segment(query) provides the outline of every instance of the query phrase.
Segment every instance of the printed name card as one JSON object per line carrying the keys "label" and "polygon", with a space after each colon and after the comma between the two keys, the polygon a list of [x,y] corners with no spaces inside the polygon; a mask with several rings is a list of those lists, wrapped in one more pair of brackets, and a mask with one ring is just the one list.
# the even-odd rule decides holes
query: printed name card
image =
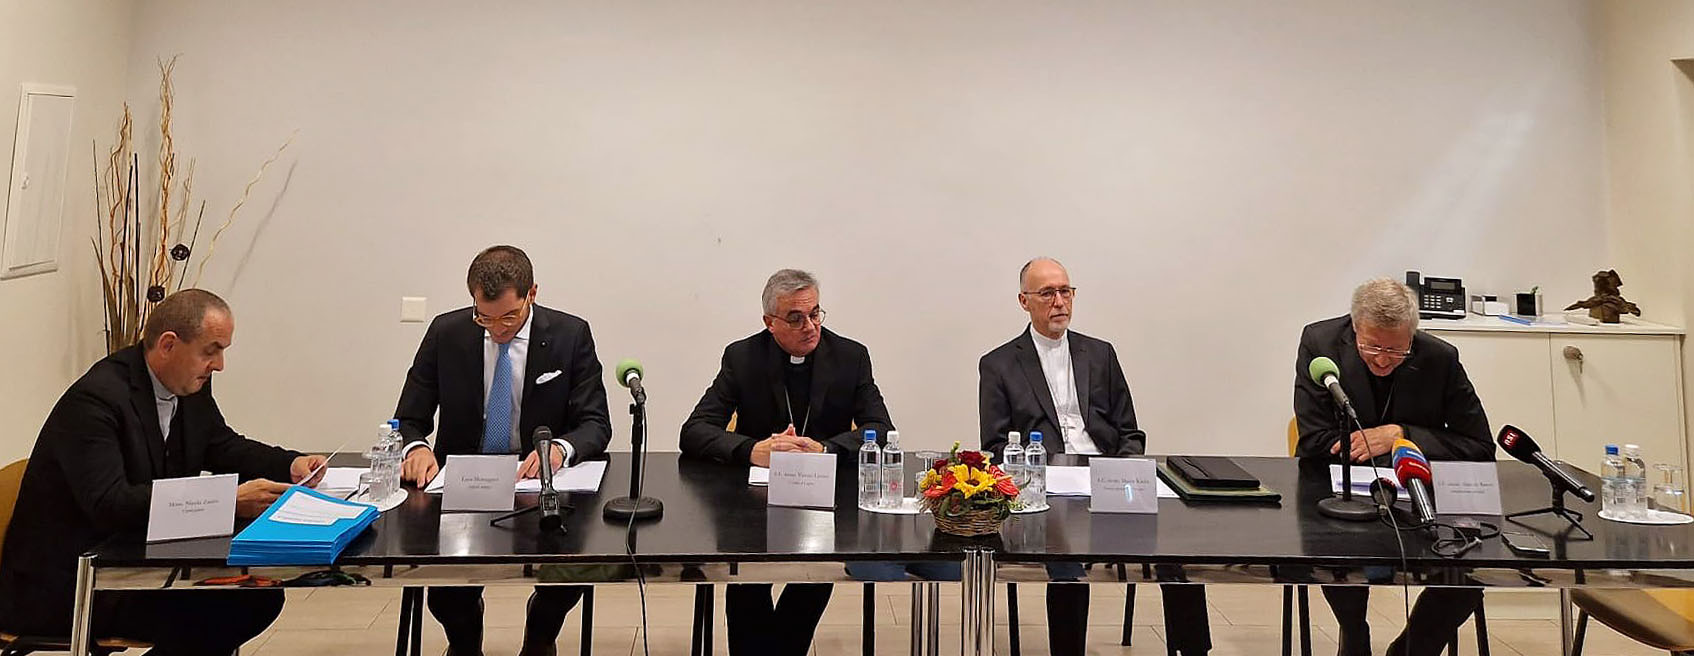
{"label": "printed name card", "polygon": [[237,481],[237,474],[161,479],[153,481],[146,541],[150,542],[233,535]]}
{"label": "printed name card", "polygon": [[769,480],[768,505],[779,506],[834,509],[835,505],[837,455],[831,454],[817,454],[782,452],[772,452]]}
{"label": "printed name card", "polygon": [[1497,516],[1503,514],[1496,462],[1470,462],[1432,461],[1433,497],[1438,514],[1487,515]]}
{"label": "printed name card", "polygon": [[1090,459],[1091,496],[1090,511],[1098,513],[1156,513],[1158,509],[1157,474],[1155,460],[1141,458],[1105,458],[1095,457]]}
{"label": "printed name card", "polygon": [[514,455],[450,455],[438,476],[445,478],[442,505],[442,511],[511,511],[514,506],[518,460]]}

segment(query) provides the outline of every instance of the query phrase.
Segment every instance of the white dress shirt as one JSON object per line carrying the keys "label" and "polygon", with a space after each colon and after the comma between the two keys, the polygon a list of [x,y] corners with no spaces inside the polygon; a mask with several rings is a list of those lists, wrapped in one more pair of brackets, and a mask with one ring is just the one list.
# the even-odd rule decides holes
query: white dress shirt
{"label": "white dress shirt", "polygon": [[1056,340],[1047,338],[1032,328],[1030,332],[1052,399],[1067,453],[1098,456],[1101,452],[1085,429],[1085,422],[1080,409],[1071,354],[1068,341],[1068,331]]}
{"label": "white dress shirt", "polygon": [[154,395],[160,426],[161,434],[167,442],[170,436],[170,426],[174,418],[178,403],[178,399],[175,394],[166,389],[149,367],[148,371]]}
{"label": "white dress shirt", "polygon": [[[508,352],[511,368],[511,383],[512,421],[509,444],[511,453],[520,453],[522,448],[521,425],[521,411],[527,360],[527,352],[534,313],[533,306],[524,324],[510,342]],[[483,414],[486,422],[487,400],[492,385],[499,356],[500,345],[494,342],[489,332],[484,328],[483,335]],[[567,466],[574,457],[574,448],[561,438],[554,441],[562,448]],[[424,444],[419,442],[408,447],[407,452]]]}

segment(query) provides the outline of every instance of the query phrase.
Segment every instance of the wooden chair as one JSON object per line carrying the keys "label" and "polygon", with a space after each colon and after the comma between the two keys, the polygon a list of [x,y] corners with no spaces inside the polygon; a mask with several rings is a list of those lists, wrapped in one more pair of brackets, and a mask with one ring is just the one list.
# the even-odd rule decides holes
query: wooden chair
{"label": "wooden chair", "polygon": [[1576,589],[1571,594],[1579,613],[1572,654],[1579,656],[1582,652],[1589,617],[1638,642],[1680,656],[1694,655],[1694,590],[1677,589],[1657,590],[1623,589],[1609,590]]}
{"label": "wooden chair", "polygon": [[[15,510],[23,476],[28,464],[28,459],[22,459],[0,469],[0,554],[3,554],[4,540]],[[29,636],[0,632],[0,656],[19,656],[41,651],[60,652],[70,652],[70,641],[68,637],[52,636]],[[149,649],[152,645],[147,642],[110,638],[96,640],[92,651],[99,656],[132,649]]]}

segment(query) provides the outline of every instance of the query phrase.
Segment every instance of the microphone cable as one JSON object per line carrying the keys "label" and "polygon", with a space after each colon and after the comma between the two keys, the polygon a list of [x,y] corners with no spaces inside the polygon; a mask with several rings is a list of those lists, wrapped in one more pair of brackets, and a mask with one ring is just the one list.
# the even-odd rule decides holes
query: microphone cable
{"label": "microphone cable", "polygon": [[[641,612],[642,655],[650,656],[649,638],[650,634],[645,573],[635,553],[635,534],[634,529],[637,513],[631,512],[626,527],[626,552],[636,573]],[[644,485],[646,480],[647,446],[646,435],[642,434],[640,441],[640,455],[631,466],[640,468],[640,479]],[[643,415],[640,430],[645,433],[647,423]],[[631,452],[632,459],[636,456],[636,452],[633,448]],[[645,408],[643,403],[640,411],[645,415]],[[636,496],[638,500],[640,491],[636,490]]]}

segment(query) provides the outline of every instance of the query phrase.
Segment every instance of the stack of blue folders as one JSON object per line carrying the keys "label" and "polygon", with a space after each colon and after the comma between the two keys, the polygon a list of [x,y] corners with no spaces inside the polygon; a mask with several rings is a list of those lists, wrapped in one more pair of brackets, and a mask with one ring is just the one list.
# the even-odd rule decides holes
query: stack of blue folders
{"label": "stack of blue folders", "polygon": [[228,565],[317,565],[333,563],[343,550],[381,515],[375,506],[341,500],[296,484],[282,495],[260,516],[231,541]]}

